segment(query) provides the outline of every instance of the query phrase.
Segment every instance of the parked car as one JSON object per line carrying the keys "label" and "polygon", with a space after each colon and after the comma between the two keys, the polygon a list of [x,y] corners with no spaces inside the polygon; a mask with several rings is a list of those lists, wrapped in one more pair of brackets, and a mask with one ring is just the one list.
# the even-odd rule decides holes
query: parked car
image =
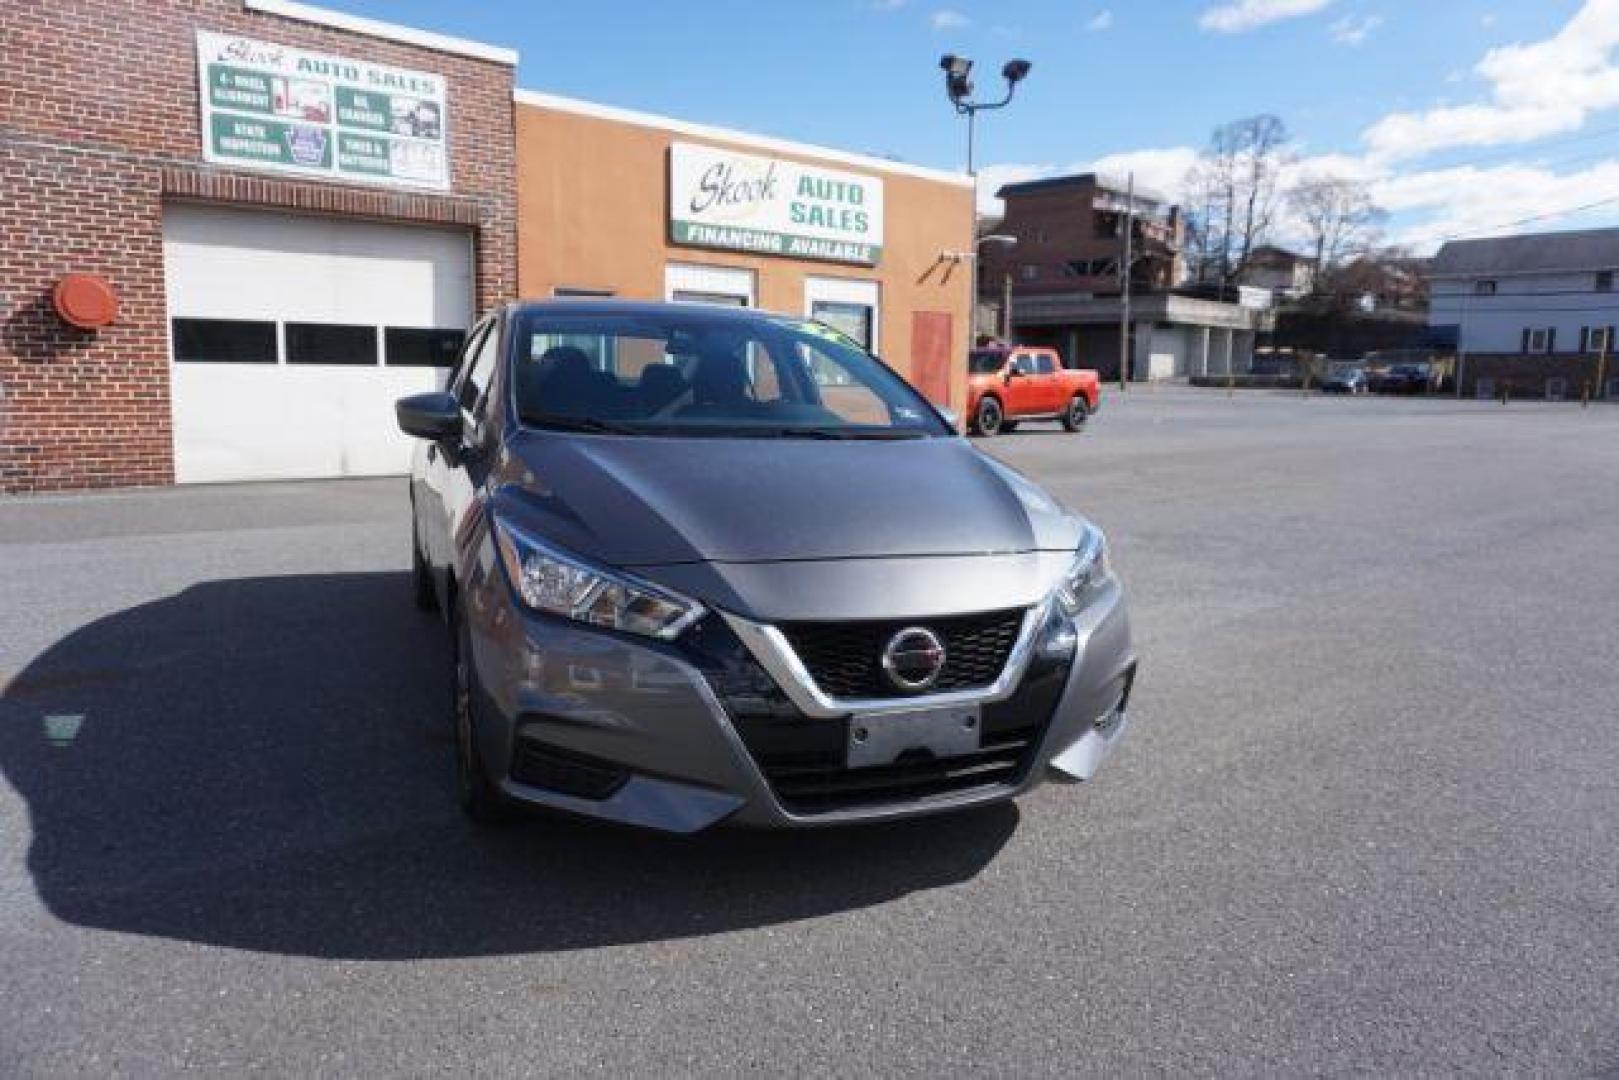
{"label": "parked car", "polygon": [[1058,420],[1069,432],[1079,432],[1100,404],[1100,383],[1096,371],[1064,368],[1056,351],[1048,348],[1015,346],[974,349],[969,355],[969,386],[966,412],[970,432],[987,437],[1014,430],[1019,423],[1029,420]]}
{"label": "parked car", "polygon": [[1368,380],[1364,370],[1357,367],[1347,367],[1328,374],[1322,381],[1321,390],[1325,393],[1348,394],[1352,395],[1368,393],[1369,388]]}
{"label": "parked car", "polygon": [[773,827],[808,827],[912,816],[1013,798],[1051,776],[1088,779],[1122,737],[1135,664],[1124,598],[1100,531],[971,445],[915,389],[847,338],[807,320],[707,305],[572,300],[513,304],[488,315],[471,333],[445,389],[399,400],[398,425],[420,441],[410,475],[414,598],[445,616],[459,797],[471,817],[489,821],[524,803],[677,833],[726,822]]}
{"label": "parked car", "polygon": [[1430,386],[1430,371],[1426,365],[1414,364],[1397,364],[1380,374],[1372,376],[1370,380],[1370,387],[1374,392],[1396,394],[1419,394],[1427,392]]}

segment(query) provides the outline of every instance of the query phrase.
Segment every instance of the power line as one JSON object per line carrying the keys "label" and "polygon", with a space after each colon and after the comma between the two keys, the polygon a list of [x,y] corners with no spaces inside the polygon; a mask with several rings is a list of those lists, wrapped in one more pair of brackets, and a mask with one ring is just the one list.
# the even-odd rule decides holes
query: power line
{"label": "power line", "polygon": [[1612,196],[1578,206],[1552,211],[1545,212],[1501,224],[1481,227],[1480,231],[1449,234],[1439,238],[1441,242],[1460,239],[1486,238],[1499,231],[1547,220],[1558,219],[1576,215],[1611,204],[1619,203],[1619,196]]}
{"label": "power line", "polygon": [[[1524,149],[1499,150],[1498,151],[1438,167],[1442,170],[1467,168],[1492,162],[1524,157]],[[1536,146],[1541,148],[1594,140],[1619,134],[1619,127],[1612,127],[1597,131],[1570,135],[1555,139],[1539,141]]]}

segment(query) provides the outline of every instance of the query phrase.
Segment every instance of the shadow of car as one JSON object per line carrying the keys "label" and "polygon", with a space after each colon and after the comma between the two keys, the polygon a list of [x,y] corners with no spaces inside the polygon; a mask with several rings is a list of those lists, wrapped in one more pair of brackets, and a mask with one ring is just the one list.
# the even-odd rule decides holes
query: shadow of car
{"label": "shadow of car", "polygon": [[1011,805],[905,824],[793,835],[723,831],[687,839],[547,818],[488,833],[467,824],[453,805],[446,672],[422,658],[445,655],[439,623],[408,610],[409,576],[403,572],[271,577],[215,581],[100,619],[63,638],[11,680],[0,699],[0,770],[26,801],[33,834],[27,863],[43,901],[55,916],[78,925],[263,951],[331,958],[403,959],[561,950],[707,934],[859,908],[970,879],[992,860],[1014,831],[1018,812]]}

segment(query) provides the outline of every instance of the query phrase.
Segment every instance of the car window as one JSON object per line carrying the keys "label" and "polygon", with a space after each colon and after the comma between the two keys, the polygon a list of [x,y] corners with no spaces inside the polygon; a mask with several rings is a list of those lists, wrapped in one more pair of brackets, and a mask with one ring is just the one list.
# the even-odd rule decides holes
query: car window
{"label": "car window", "polygon": [[497,327],[492,323],[488,330],[479,341],[476,350],[469,361],[465,377],[455,393],[463,410],[476,417],[482,416],[480,406],[485,397],[493,370],[500,337]]}
{"label": "car window", "polygon": [[475,354],[484,334],[488,330],[490,320],[476,325],[467,333],[446,380],[446,387],[452,393],[459,394],[459,389],[467,374],[469,358]]}
{"label": "car window", "polygon": [[1051,356],[1048,354],[1036,354],[1035,360],[1038,372],[1044,374],[1050,374],[1055,372],[1056,367]]}
{"label": "car window", "polygon": [[682,311],[577,313],[535,310],[515,321],[510,378],[513,402],[520,422],[531,426],[652,436],[907,438],[949,435],[925,399],[851,339],[832,328],[809,320]]}
{"label": "car window", "polygon": [[1016,370],[1024,374],[1034,374],[1037,370],[1034,358],[1031,354],[1025,353],[1016,354],[1014,362]]}

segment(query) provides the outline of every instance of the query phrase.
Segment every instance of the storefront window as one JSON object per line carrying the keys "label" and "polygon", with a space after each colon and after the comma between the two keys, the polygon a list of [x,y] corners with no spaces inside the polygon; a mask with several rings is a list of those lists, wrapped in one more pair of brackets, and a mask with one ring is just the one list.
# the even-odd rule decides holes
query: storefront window
{"label": "storefront window", "polygon": [[837,301],[814,300],[811,305],[811,316],[817,321],[836,329],[868,351],[873,348],[873,310],[869,305]]}
{"label": "storefront window", "polygon": [[672,299],[676,301],[710,303],[728,306],[743,307],[749,306],[747,297],[741,295],[693,290],[677,289],[672,292]]}

